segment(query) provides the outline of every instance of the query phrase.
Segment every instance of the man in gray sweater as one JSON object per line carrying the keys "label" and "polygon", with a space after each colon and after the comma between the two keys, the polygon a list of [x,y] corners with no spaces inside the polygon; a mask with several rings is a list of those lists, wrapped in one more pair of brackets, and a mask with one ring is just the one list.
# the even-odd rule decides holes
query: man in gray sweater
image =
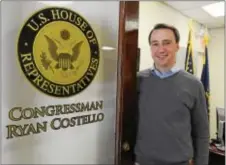
{"label": "man in gray sweater", "polygon": [[154,64],[153,68],[139,72],[138,77],[138,89],[139,95],[138,105],[139,103],[138,131],[136,137],[135,151],[136,162],[141,165],[188,165],[190,160],[192,160],[194,165],[208,165],[209,148],[209,130],[207,110],[203,85],[196,77],[175,67],[176,59],[176,54],[179,48],[179,44],[180,36],[178,31],[175,27],[164,24],[157,24],[151,32],[148,39]]}

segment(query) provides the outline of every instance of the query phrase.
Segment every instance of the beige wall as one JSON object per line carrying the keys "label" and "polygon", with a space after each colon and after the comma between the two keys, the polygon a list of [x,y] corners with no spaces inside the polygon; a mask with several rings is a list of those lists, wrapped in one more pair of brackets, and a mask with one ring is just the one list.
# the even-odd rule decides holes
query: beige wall
{"label": "beige wall", "polygon": [[[139,47],[141,48],[140,69],[141,70],[151,67],[154,61],[151,58],[148,41],[148,36],[150,31],[156,23],[160,23],[161,22],[173,25],[178,28],[181,36],[180,44],[181,48],[186,48],[187,44],[188,36],[188,28],[189,18],[183,15],[179,12],[161,2],[149,1],[140,1],[139,30]],[[211,41],[209,47],[210,74],[211,105],[210,118],[211,122],[210,126],[211,138],[213,138],[216,132],[216,121],[215,110],[216,106],[224,107],[224,74],[223,72],[224,52],[223,48],[224,40],[223,28],[221,29],[212,30],[208,33],[211,33]],[[193,33],[194,57],[194,63],[196,70],[195,75],[200,78],[202,70],[202,60],[204,49],[201,43],[201,38],[196,35],[200,30],[201,26],[198,22],[193,22]],[[184,62],[185,52],[178,52],[177,57],[177,62],[181,68],[184,67]]]}
{"label": "beige wall", "polygon": [[211,133],[211,137],[215,137],[216,135],[216,107],[220,107],[224,108],[224,58],[224,32],[224,28],[217,28],[219,29],[214,29],[210,30],[210,37],[211,35],[209,46],[209,63],[210,70],[209,68],[210,74],[210,89],[211,95],[210,100],[211,98],[210,113],[210,120],[211,124],[210,127]]}

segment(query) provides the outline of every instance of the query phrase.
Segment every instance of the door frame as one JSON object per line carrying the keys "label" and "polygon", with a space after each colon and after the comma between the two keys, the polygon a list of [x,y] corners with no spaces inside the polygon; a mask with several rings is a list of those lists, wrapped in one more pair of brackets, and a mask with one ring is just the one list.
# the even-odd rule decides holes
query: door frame
{"label": "door frame", "polygon": [[[139,1],[120,1],[119,27],[118,47],[117,80],[117,92],[116,119],[115,150],[115,164],[117,165],[121,164],[122,160],[122,153],[123,125],[123,121],[125,113],[128,108],[127,104],[134,104],[126,96],[128,90],[134,89],[133,93],[136,93],[134,86],[134,81],[136,80],[137,62],[137,55],[139,55],[138,42],[139,15]],[[136,51],[131,53],[128,49],[130,46],[135,47]],[[134,40],[130,40],[129,37],[133,35]],[[130,86],[130,89],[125,90],[128,86]],[[133,24],[130,24],[132,20]]]}

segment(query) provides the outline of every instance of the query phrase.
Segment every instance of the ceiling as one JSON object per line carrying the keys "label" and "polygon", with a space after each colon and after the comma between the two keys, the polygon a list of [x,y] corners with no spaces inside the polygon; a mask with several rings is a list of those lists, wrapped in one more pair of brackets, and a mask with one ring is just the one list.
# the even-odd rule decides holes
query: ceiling
{"label": "ceiling", "polygon": [[217,28],[224,27],[224,17],[219,17],[217,18],[213,17],[206,12],[202,9],[202,6],[217,2],[217,0],[213,1],[164,1],[164,3],[168,5],[182,13],[184,15],[193,19],[209,28]]}

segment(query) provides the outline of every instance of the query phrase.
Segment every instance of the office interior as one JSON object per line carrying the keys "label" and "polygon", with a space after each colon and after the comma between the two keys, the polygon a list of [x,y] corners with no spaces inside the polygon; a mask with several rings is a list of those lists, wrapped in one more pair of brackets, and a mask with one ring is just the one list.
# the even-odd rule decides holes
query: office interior
{"label": "office interior", "polygon": [[[118,2],[87,2],[75,3],[75,10],[79,9],[76,5],[82,5],[80,13],[87,16],[100,40],[100,45],[111,45],[100,51],[107,54],[102,60],[107,63],[101,63],[99,72],[94,84],[89,87],[86,91],[74,98],[70,98],[66,102],[69,103],[76,100],[92,100],[106,98],[107,106],[105,107],[106,119],[103,126],[101,122],[94,126],[78,127],[75,130],[71,129],[62,129],[58,131],[51,131],[41,134],[34,135],[11,140],[2,139],[2,155],[4,151],[4,164],[16,163],[23,164],[59,163],[88,164],[96,163],[103,164],[114,162],[115,140],[115,130],[116,88],[117,57],[115,56],[117,47],[117,26],[119,25]],[[181,39],[180,44],[180,48],[177,55],[177,66],[184,70],[186,50],[188,40],[189,24],[192,19],[193,39],[193,45],[195,74],[199,79],[202,73],[204,52],[203,41],[203,37],[206,31],[209,37],[208,51],[209,63],[210,99],[210,109],[209,113],[210,135],[210,144],[213,144],[215,148],[210,148],[210,165],[221,165],[225,164],[224,147],[225,149],[224,135],[225,129],[224,78],[224,68],[225,24],[224,22],[225,16],[212,16],[205,11],[202,7],[219,1],[139,1],[139,27],[138,46],[140,50],[139,63],[139,70],[150,68],[153,64],[150,53],[150,48],[148,42],[148,35],[150,31],[156,23],[164,23],[173,25],[179,30]],[[15,106],[35,106],[51,104],[65,103],[63,99],[58,99],[48,97],[42,94],[34,88],[30,86],[23,76],[21,71],[13,71],[18,69],[18,61],[4,58],[9,61],[14,65],[4,65],[4,70],[11,74],[1,73],[7,76],[5,83],[12,83],[23,84],[18,88],[12,85],[7,93],[9,87],[5,84],[7,96],[7,110]],[[12,1],[12,6],[8,12],[14,12],[19,16],[17,20],[10,15],[8,20],[4,19],[5,22],[10,21],[5,27],[6,33],[2,31],[2,38],[7,44],[4,48],[5,54],[16,54],[9,43],[13,43],[16,38],[11,38],[18,35],[18,31],[17,27],[22,25],[25,20],[20,19],[30,16],[26,13],[33,13],[34,10],[50,6],[60,6],[69,8],[73,8],[73,3],[67,4],[62,1],[54,3],[50,1],[42,4],[34,1],[30,4],[24,1],[20,12],[11,10],[18,5]],[[4,112],[1,114],[5,117],[2,123],[10,123],[7,118],[8,114]],[[17,89],[17,94],[27,93],[24,97],[17,96],[15,92]],[[103,20],[92,20],[97,18],[96,13]],[[2,131],[7,127],[3,124]],[[107,67],[113,69],[107,72]],[[3,131],[4,139],[7,133]],[[89,12],[86,7],[92,8]],[[20,123],[25,125],[27,121]],[[8,106],[8,101],[12,106]],[[77,152],[79,148],[82,152]],[[97,94],[99,91],[102,95]],[[70,153],[76,152],[75,155]],[[135,22],[134,26],[138,26]],[[4,12],[8,11],[5,8]],[[99,87],[103,84],[104,87]],[[103,159],[102,155],[106,156]],[[5,63],[1,61],[1,64]]]}
{"label": "office interior", "polygon": [[[189,21],[193,20],[192,28],[193,32],[192,38],[194,57],[193,59],[195,71],[194,76],[195,74],[200,80],[203,66],[204,49],[202,40],[205,32],[207,32],[209,37],[208,51],[209,63],[210,100],[209,122],[210,130],[210,141],[214,141],[211,139],[220,139],[218,146],[219,150],[223,150],[222,155],[224,155],[224,137],[225,129],[224,125],[225,119],[224,80],[225,71],[224,70],[225,55],[224,57],[225,36],[224,12],[219,16],[213,16],[204,10],[205,6],[217,3],[216,1],[166,1],[162,2],[150,1],[140,1],[139,16],[139,37],[140,59],[140,66],[139,70],[150,68],[152,66],[153,62],[151,58],[149,45],[147,41],[147,37],[152,27],[157,23],[161,22],[173,25],[173,26],[177,27],[180,33],[181,37],[180,45],[181,47],[177,54],[177,63],[176,65],[182,69],[185,69],[185,63],[186,49],[188,41]],[[217,159],[225,160],[224,156],[220,156],[216,154],[210,154]],[[222,0],[222,6],[215,9],[216,10],[224,7],[224,2]],[[218,165],[219,163],[215,162],[214,165]],[[221,164],[225,164],[221,160]]]}

